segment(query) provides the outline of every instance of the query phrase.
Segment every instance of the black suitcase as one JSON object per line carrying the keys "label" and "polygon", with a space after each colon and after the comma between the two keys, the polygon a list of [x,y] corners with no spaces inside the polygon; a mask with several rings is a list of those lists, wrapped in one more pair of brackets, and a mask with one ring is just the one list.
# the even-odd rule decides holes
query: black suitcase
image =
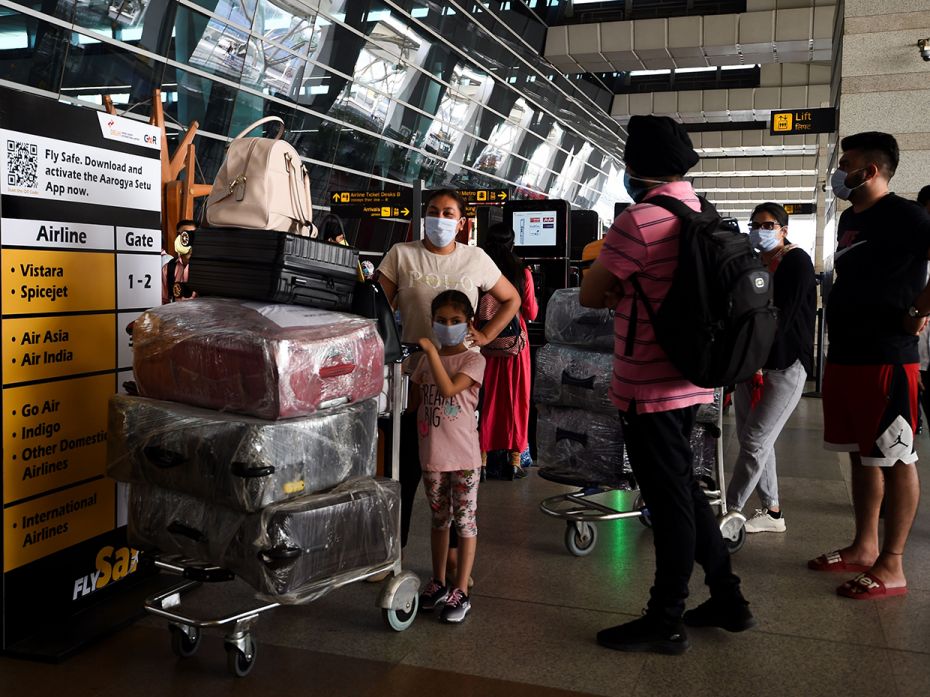
{"label": "black suitcase", "polygon": [[190,234],[193,251],[188,282],[189,287],[199,295],[241,298],[271,302],[306,305],[326,309],[349,309],[352,304],[353,291],[358,278],[358,249],[282,232],[229,228],[218,229],[200,228]]}
{"label": "black suitcase", "polygon": [[108,474],[119,481],[152,484],[248,513],[280,501],[331,488],[349,479],[375,475],[378,403],[375,398],[319,412],[308,417],[270,421],[138,397],[114,395],[109,402]]}
{"label": "black suitcase", "polygon": [[278,602],[296,603],[311,599],[343,583],[358,572],[380,566],[396,558],[400,543],[398,532],[400,496],[399,484],[390,480],[365,478],[349,481],[327,493],[309,495],[272,505],[257,513],[246,514],[148,484],[130,484],[128,539],[138,549],[182,557],[227,568],[264,595],[273,596]]}

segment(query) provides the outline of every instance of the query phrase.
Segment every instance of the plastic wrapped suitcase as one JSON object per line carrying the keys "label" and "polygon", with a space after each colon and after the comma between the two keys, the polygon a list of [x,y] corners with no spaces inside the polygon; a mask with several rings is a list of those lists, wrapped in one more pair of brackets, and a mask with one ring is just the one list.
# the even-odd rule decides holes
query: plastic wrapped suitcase
{"label": "plastic wrapped suitcase", "polygon": [[257,511],[270,504],[333,487],[349,479],[374,476],[376,467],[377,423],[377,397],[295,419],[271,421],[220,413],[174,403],[114,394],[109,403],[108,474],[119,481],[152,484],[246,512]]}
{"label": "plastic wrapped suitcase", "polygon": [[539,349],[536,355],[536,372],[534,384],[534,400],[538,403],[571,407],[611,414],[616,414],[617,408],[610,400],[609,391],[613,367],[613,353],[602,353],[575,347],[555,344],[548,344]]}
{"label": "plastic wrapped suitcase", "polygon": [[130,484],[128,532],[130,544],[142,549],[218,565],[229,569],[264,595],[273,596],[279,602],[301,602],[320,595],[342,577],[389,562],[398,555],[399,484],[390,480],[365,478],[350,481],[326,493],[309,495],[272,505],[257,513],[242,513],[176,492],[146,484]]}
{"label": "plastic wrapped suitcase", "polygon": [[288,233],[232,228],[215,229],[201,228],[190,233],[194,256],[190,269],[188,284],[198,295],[242,298],[270,302],[301,304],[328,309],[349,309],[352,304],[352,296],[358,277],[358,249]]}
{"label": "plastic wrapped suitcase", "polygon": [[630,488],[630,467],[625,463],[623,439],[620,420],[616,412],[612,415],[590,412],[572,408],[541,405],[538,409],[537,436],[537,458],[539,466],[546,469],[548,473],[563,479],[570,479],[618,488]]}
{"label": "plastic wrapped suitcase", "polygon": [[580,346],[592,351],[612,352],[614,348],[614,317],[611,311],[604,309],[592,309],[581,307],[579,300],[580,288],[558,289],[552,295],[548,303],[545,318],[545,339],[550,343]]}
{"label": "plastic wrapped suitcase", "polygon": [[145,312],[133,324],[133,373],[140,395],[218,410],[246,414],[266,419],[292,418],[309,415],[320,409],[378,396],[383,382],[383,347],[374,322],[352,315],[293,305],[268,305],[233,299],[200,298],[183,303],[172,303]]}

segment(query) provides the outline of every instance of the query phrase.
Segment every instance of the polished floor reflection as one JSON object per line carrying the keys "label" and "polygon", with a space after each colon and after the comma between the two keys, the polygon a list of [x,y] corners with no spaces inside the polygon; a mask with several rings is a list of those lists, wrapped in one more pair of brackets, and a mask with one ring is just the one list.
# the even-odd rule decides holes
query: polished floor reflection
{"label": "polished floor reflection", "polygon": [[[530,695],[545,697],[568,694],[628,695],[839,695],[852,686],[861,695],[927,695],[930,683],[930,518],[926,504],[920,511],[907,553],[908,596],[880,601],[855,602],[837,597],[833,589],[846,577],[807,571],[805,560],[845,543],[853,530],[847,468],[838,456],[821,450],[820,401],[804,398],[778,445],[782,495],[788,533],[752,536],[733,561],[760,622],[757,629],[738,636],[712,630],[691,630],[692,651],[680,657],[614,653],[594,644],[596,630],[639,616],[652,575],[651,533],[634,520],[601,525],[598,544],[590,557],[573,558],[564,547],[564,523],[540,514],[537,503],[561,488],[533,476],[521,482],[488,482],[480,491],[480,537],[472,613],[462,626],[444,626],[423,614],[409,631],[397,635],[384,629],[375,601],[378,588],[365,584],[343,589],[311,605],[281,609],[261,619],[256,632],[260,651],[253,674],[239,681],[227,676],[221,637],[207,634],[197,656],[180,661],[171,654],[167,630],[150,618],[59,665],[47,666],[0,657],[0,685],[31,695],[262,695]],[[420,501],[406,563],[424,578],[428,573],[427,510]],[[205,607],[249,602],[244,588],[225,587],[199,591],[196,601]],[[707,597],[698,576],[692,584],[694,604]],[[735,456],[731,429],[726,433],[728,462]],[[930,460],[930,440],[923,434],[919,448]],[[926,476],[922,493],[930,495]]]}

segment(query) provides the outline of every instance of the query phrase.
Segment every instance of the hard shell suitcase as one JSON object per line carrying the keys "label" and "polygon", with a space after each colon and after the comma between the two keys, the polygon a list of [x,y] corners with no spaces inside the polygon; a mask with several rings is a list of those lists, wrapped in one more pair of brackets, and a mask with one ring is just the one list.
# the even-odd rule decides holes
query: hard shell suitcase
{"label": "hard shell suitcase", "polygon": [[358,278],[358,252],[355,248],[325,242],[294,234],[235,228],[212,229],[201,228],[190,233],[193,252],[188,284],[198,295],[240,298],[271,302],[301,304],[327,309],[346,310],[351,307],[353,291]]}
{"label": "hard shell suitcase", "polygon": [[136,548],[222,566],[236,574],[262,594],[273,596],[279,602],[301,602],[317,597],[349,575],[384,564],[397,557],[400,543],[398,534],[400,495],[398,483],[390,480],[364,478],[347,482],[326,493],[308,495],[268,506],[260,512],[247,514],[148,484],[130,484],[128,539]]}
{"label": "hard shell suitcase", "polygon": [[538,409],[537,436],[537,458],[539,466],[562,479],[573,479],[583,482],[620,488],[630,488],[630,468],[626,458],[621,423],[617,412],[610,414],[594,413],[575,408],[540,405]]}
{"label": "hard shell suitcase", "polygon": [[582,307],[579,300],[580,288],[557,289],[549,299],[545,318],[545,337],[547,342],[566,345],[573,345],[596,351],[609,352],[614,351],[614,316],[612,311],[604,309],[593,309]]}
{"label": "hard shell suitcase", "polygon": [[613,369],[613,355],[558,344],[548,344],[539,349],[536,355],[536,372],[533,391],[535,402],[549,405],[573,407],[615,415],[617,409],[610,400],[609,391]]}
{"label": "hard shell suitcase", "polygon": [[295,419],[271,421],[221,413],[174,403],[115,394],[109,402],[108,474],[119,481],[152,484],[247,513],[281,501],[331,488],[349,479],[376,474],[377,397]]}
{"label": "hard shell suitcase", "polygon": [[305,416],[324,408],[378,396],[383,382],[383,346],[374,322],[356,316],[293,305],[269,305],[229,299],[199,298],[190,301],[161,306],[143,313],[133,324],[133,363],[135,380],[141,396],[272,419]]}

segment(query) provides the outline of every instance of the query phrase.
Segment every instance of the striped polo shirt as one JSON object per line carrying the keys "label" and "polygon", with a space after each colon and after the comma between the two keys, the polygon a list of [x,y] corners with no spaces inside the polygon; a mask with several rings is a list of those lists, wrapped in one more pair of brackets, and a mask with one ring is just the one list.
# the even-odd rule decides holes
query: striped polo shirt
{"label": "striped polo shirt", "polygon": [[665,209],[647,203],[651,196],[666,195],[679,199],[696,211],[700,210],[700,203],[690,183],[678,180],[650,189],[642,203],[629,207],[615,220],[606,237],[598,261],[622,282],[624,294],[616,309],[614,362],[611,396],[613,403],[622,411],[628,411],[633,401],[638,413],[663,412],[712,401],[713,390],[698,387],[686,380],[672,364],[658,343],[646,310],[641,304],[637,310],[637,328],[631,356],[627,356],[627,339],[634,296],[630,276],[637,273],[642,289],[656,310],[668,292],[678,261],[680,220]]}

